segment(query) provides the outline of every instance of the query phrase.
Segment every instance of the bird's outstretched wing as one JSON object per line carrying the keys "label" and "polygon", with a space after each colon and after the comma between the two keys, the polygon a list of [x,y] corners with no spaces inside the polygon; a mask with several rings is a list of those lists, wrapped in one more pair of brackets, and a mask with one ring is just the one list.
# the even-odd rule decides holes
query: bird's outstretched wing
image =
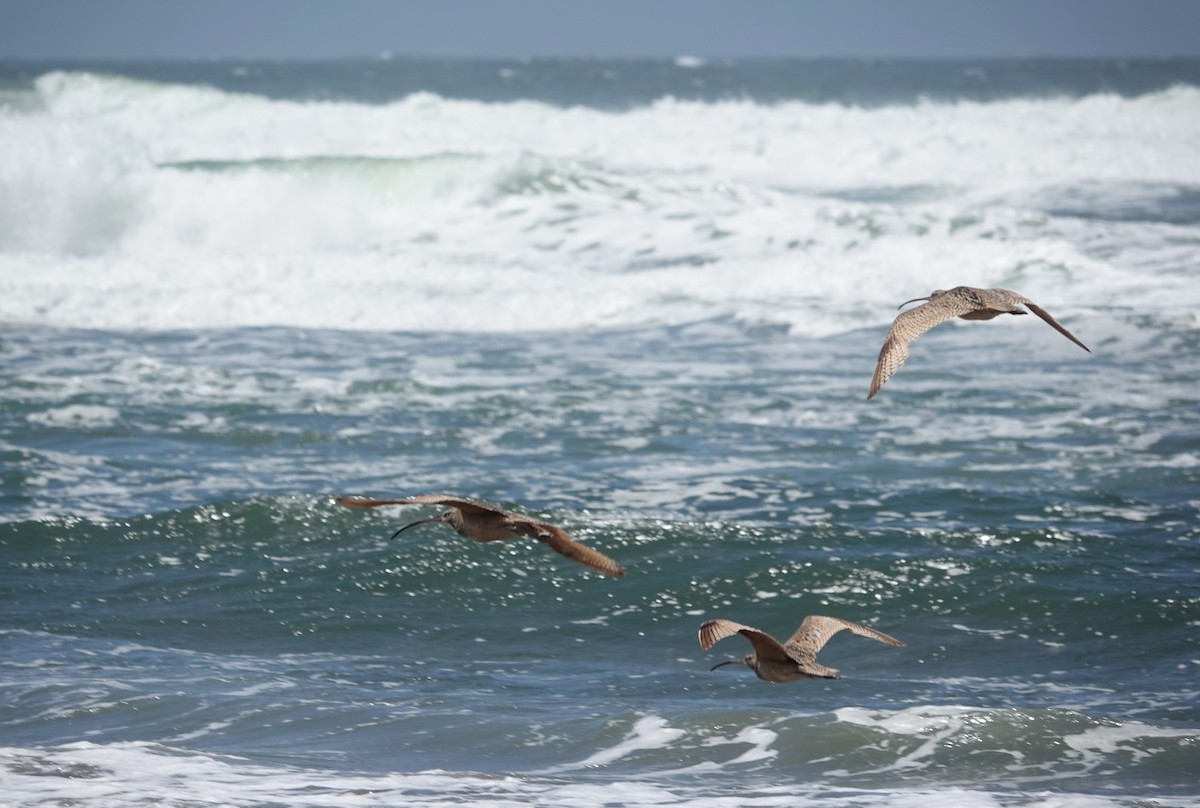
{"label": "bird's outstretched wing", "polygon": [[903,365],[908,356],[910,343],[938,324],[975,310],[978,306],[966,298],[951,294],[942,294],[921,305],[903,312],[896,317],[885,338],[875,367],[867,399],[873,398],[886,381]]}
{"label": "bird's outstretched wing", "polygon": [[1046,311],[1027,299],[1023,298],[1020,300],[1028,309],[1064,336],[1086,351],[1091,353],[1090,349],[1085,345]]}
{"label": "bird's outstretched wing", "polygon": [[843,630],[848,630],[856,634],[896,646],[903,646],[905,643],[872,628],[847,620],[835,617],[812,615],[805,618],[798,629],[784,644],[784,648],[795,658],[806,661],[813,661],[818,653],[833,635]]}
{"label": "bird's outstretched wing", "polygon": [[700,646],[706,650],[720,640],[735,634],[741,634],[749,640],[760,660],[783,662],[790,660],[789,655],[784,647],[772,636],[758,629],[726,619],[708,620],[699,627],[698,636]]}
{"label": "bird's outstretched wing", "polygon": [[438,504],[455,508],[466,513],[483,513],[506,514],[507,512],[497,507],[481,501],[460,498],[439,494],[429,494],[398,498],[375,498],[352,496],[341,496],[334,498],[337,504],[349,507],[374,507],[388,505],[427,504]]}
{"label": "bird's outstretched wing", "polygon": [[513,530],[521,532],[546,544],[552,549],[564,556],[601,573],[616,577],[624,576],[625,572],[622,566],[614,560],[602,553],[573,539],[566,531],[554,525],[525,517],[514,516],[509,519],[508,524]]}

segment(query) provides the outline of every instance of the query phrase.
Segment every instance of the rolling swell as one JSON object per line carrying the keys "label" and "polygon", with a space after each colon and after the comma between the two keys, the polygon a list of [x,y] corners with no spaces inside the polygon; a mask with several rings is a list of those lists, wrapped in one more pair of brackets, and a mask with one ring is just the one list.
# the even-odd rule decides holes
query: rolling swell
{"label": "rolling swell", "polygon": [[[0,97],[0,206],[0,401],[0,782],[14,804],[78,801],[319,805],[487,804],[752,806],[1190,804],[1196,736],[1197,347],[1193,189],[1200,186],[1194,83],[1158,86],[1159,67],[1132,66],[1130,84],[1011,94],[913,98],[913,84],[881,104],[856,104],[851,75],[837,99],[673,95],[609,106],[423,91],[373,99],[333,90],[315,102],[305,82],[346,66],[293,66],[291,94],[252,72],[205,85],[179,65],[145,79],[69,71],[42,73]],[[430,492],[476,496],[559,524],[630,570],[621,581],[600,578],[534,542],[471,543],[434,524],[387,538],[432,508],[338,509],[333,495]],[[881,398],[863,402],[875,353],[900,300],[960,283],[1016,289],[1049,308],[1094,350],[1087,355],[1029,317],[945,325],[924,336]],[[702,652],[693,633],[702,620],[727,616],[784,635],[809,613],[838,615],[873,625],[907,642],[898,649],[839,634],[821,654],[843,679],[767,686],[743,668],[708,669],[748,650],[740,636]],[[655,67],[644,87],[704,65]],[[941,81],[991,81],[943,64]],[[1014,64],[992,86],[1030,79]]]}

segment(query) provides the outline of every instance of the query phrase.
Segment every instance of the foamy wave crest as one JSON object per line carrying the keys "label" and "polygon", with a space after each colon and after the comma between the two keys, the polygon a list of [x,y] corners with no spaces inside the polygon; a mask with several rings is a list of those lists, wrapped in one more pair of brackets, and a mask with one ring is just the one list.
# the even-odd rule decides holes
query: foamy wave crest
{"label": "foamy wave crest", "polygon": [[122,133],[100,125],[90,130],[76,121],[62,120],[38,115],[16,116],[0,114],[0,142],[6,144],[0,158],[0,253],[67,254],[95,254],[113,249],[134,225],[144,220],[147,188],[141,183],[145,158],[138,143]]}
{"label": "foamy wave crest", "polygon": [[385,104],[275,100],[206,88],[60,71],[37,80],[38,103],[0,112],[0,263],[2,320],[104,328],[160,328],[256,325],[422,330],[557,330],[685,322],[718,317],[783,324],[802,334],[822,335],[886,321],[899,300],[952,284],[1013,285],[1036,300],[1070,300],[1053,308],[1056,316],[1117,304],[1187,310],[1200,301],[1184,270],[1200,179],[1200,90],[1182,87],[1133,99],[1114,96],[859,108],[834,104],[661,101],[619,112],[522,102],[488,103],[417,94]]}
{"label": "foamy wave crest", "polygon": [[193,86],[158,84],[112,76],[58,72],[45,75],[36,83],[45,111],[54,119],[104,123],[142,142],[156,162],[211,158],[250,159],[323,155],[412,156],[446,152],[503,154],[522,151],[598,157],[618,166],[677,171],[722,166],[746,180],[809,187],[940,185],[1004,188],[1098,179],[1200,184],[1200,162],[1197,158],[1199,88],[1183,86],[1135,98],[1106,95],[977,103],[924,103],[867,109],[836,104],[785,103],[766,106],[747,101],[699,102],[665,99],[624,112],[555,107],[535,102],[492,103],[446,99],[423,92],[389,104],[281,101]]}

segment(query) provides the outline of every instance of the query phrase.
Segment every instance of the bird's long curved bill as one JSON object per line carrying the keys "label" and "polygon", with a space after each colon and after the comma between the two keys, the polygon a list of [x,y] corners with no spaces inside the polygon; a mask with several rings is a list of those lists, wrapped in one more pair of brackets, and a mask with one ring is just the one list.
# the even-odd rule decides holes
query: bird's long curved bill
{"label": "bird's long curved bill", "polygon": [[438,516],[417,521],[402,527],[392,534],[389,540],[393,540],[401,533],[410,528],[421,525],[431,523],[439,523],[444,521],[442,517]]}
{"label": "bird's long curved bill", "polygon": [[721,667],[736,664],[740,664],[744,661],[741,659],[732,659],[717,664],[710,668],[710,671],[715,670]]}
{"label": "bird's long curved bill", "polygon": [[898,310],[909,304],[913,302],[925,300],[926,301],[930,299],[927,295],[926,297],[920,297],[916,298],[906,301],[898,306]]}

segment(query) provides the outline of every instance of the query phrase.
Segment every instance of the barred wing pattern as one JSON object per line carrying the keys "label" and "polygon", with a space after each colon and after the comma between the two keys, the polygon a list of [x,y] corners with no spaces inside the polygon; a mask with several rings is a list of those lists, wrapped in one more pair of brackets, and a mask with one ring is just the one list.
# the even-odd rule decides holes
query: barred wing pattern
{"label": "barred wing pattern", "polygon": [[867,399],[873,398],[890,377],[903,365],[908,356],[910,343],[938,324],[976,310],[978,305],[966,299],[955,296],[940,295],[919,306],[901,313],[895,319],[885,338],[876,364]]}
{"label": "barred wing pattern", "polygon": [[390,505],[423,504],[438,504],[459,509],[465,513],[510,515],[508,512],[482,501],[460,498],[438,494],[428,494],[397,498],[376,498],[353,496],[339,496],[335,498],[335,503],[348,507],[374,507]]}
{"label": "barred wing pattern", "polygon": [[800,626],[784,646],[794,659],[812,662],[831,637],[842,630],[848,630],[858,635],[896,646],[904,646],[904,643],[884,633],[858,623],[835,617],[812,615],[806,617]]}
{"label": "barred wing pattern", "polygon": [[772,636],[755,628],[724,619],[708,620],[699,627],[698,637],[700,645],[705,651],[720,640],[739,633],[749,640],[759,658],[766,661],[784,662],[790,660],[788,651]]}
{"label": "barred wing pattern", "polygon": [[624,576],[625,572],[622,566],[614,560],[600,552],[572,538],[562,529],[544,522],[523,519],[519,522],[513,522],[511,527],[533,537],[546,544],[552,549],[564,556],[598,572],[616,577]]}
{"label": "barred wing pattern", "polygon": [[1025,315],[1022,305],[1075,344],[1090,353],[1090,349],[1042,308],[1023,296],[1009,290],[997,288],[988,289],[960,286],[949,290],[936,290],[927,298],[927,302],[896,317],[886,336],[875,367],[867,399],[870,400],[907,359],[910,343],[939,323],[957,317],[970,320],[988,320],[1002,314]]}

